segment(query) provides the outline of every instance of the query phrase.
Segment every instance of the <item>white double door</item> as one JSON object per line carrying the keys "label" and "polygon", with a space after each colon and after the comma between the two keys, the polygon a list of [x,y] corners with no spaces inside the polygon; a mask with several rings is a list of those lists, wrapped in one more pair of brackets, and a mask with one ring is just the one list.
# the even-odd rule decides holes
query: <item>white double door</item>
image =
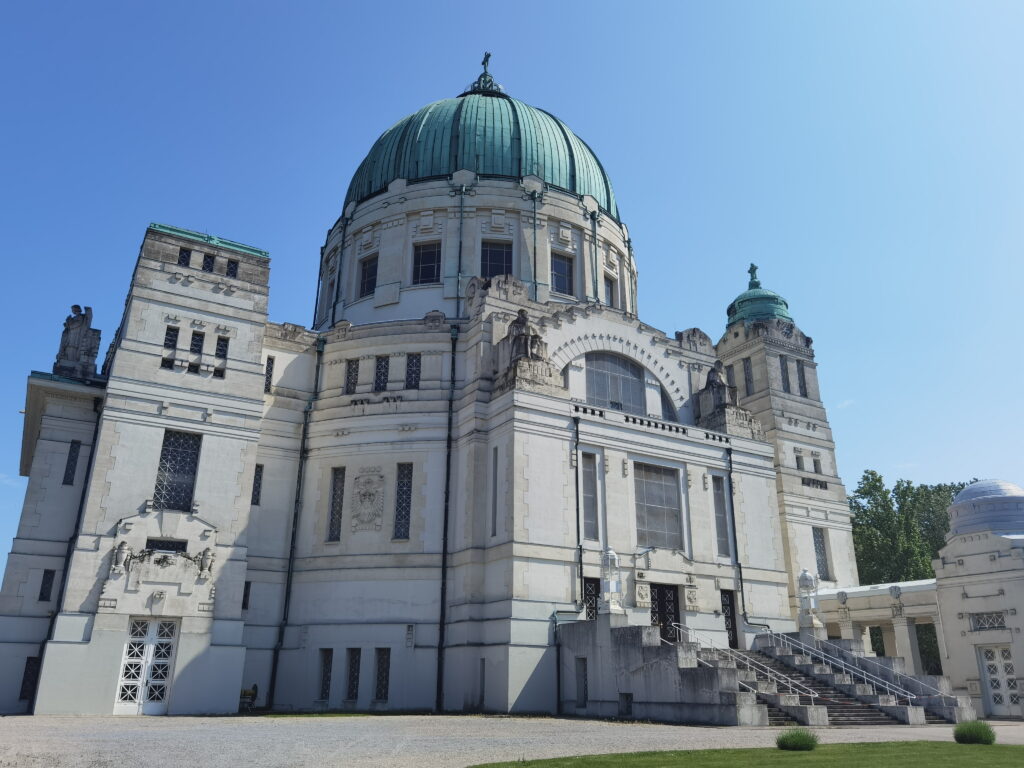
{"label": "white double door", "polygon": [[988,696],[989,713],[994,716],[1018,716],[1022,714],[1021,697],[1022,693],[1019,689],[1015,666],[1009,646],[991,646],[980,648],[982,676]]}
{"label": "white double door", "polygon": [[140,618],[133,617],[129,621],[129,636],[123,652],[114,711],[115,715],[139,714],[160,715],[167,712],[174,661],[179,633],[177,620]]}

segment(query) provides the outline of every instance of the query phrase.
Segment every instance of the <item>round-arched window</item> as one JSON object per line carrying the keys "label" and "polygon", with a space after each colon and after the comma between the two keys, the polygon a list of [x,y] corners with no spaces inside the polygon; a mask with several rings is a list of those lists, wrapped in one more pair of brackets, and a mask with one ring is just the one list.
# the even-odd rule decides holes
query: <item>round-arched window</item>
{"label": "round-arched window", "polygon": [[646,401],[644,371],[640,365],[626,358],[606,352],[590,352],[585,355],[586,365],[586,378],[587,404],[642,416],[646,415]]}

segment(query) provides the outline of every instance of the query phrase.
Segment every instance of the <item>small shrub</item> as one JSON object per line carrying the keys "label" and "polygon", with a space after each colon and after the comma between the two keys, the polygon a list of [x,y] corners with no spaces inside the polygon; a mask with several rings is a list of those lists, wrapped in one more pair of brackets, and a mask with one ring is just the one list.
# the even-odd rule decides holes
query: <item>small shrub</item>
{"label": "small shrub", "polygon": [[808,730],[800,728],[794,728],[779,734],[776,740],[776,744],[779,749],[793,751],[809,751],[814,749],[818,743],[818,737],[812,732]]}
{"label": "small shrub", "polygon": [[954,738],[957,743],[964,744],[983,744],[990,745],[995,742],[995,734],[992,728],[986,722],[976,720],[959,723],[954,727]]}

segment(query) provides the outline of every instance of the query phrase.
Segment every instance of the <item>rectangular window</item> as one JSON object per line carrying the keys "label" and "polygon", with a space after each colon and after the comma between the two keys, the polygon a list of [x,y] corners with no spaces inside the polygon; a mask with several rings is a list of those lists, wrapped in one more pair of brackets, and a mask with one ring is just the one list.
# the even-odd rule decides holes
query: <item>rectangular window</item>
{"label": "rectangular window", "polygon": [[819,458],[814,458],[813,460],[814,472],[818,474],[822,474],[822,466],[821,462]]}
{"label": "rectangular window", "polygon": [[187,546],[188,542],[184,540],[164,538],[157,538],[149,537],[146,542],[146,550],[165,552],[183,553],[187,551]]}
{"label": "rectangular window", "polygon": [[440,283],[441,248],[440,243],[415,244],[414,249],[412,284],[417,285]]}
{"label": "rectangular window", "polygon": [[268,356],[265,363],[264,388],[264,393],[270,393],[273,379],[275,357],[272,356]]}
{"label": "rectangular window", "polygon": [[554,292],[569,295],[574,295],[573,264],[573,260],[571,256],[557,253],[551,253],[551,287]]}
{"label": "rectangular window", "polygon": [[389,376],[390,360],[389,356],[376,356],[373,392],[382,392],[387,390]]}
{"label": "rectangular window", "polygon": [[827,490],[828,486],[827,482],[813,478],[803,477],[801,480],[803,486],[811,487],[822,490]]}
{"label": "rectangular window", "polygon": [[732,387],[736,387],[735,378],[734,365],[729,365],[725,367],[726,378],[726,382],[728,386]]}
{"label": "rectangular window", "polygon": [[482,245],[481,256],[481,277],[487,279],[501,275],[512,274],[512,243],[484,241]]}
{"label": "rectangular window", "polygon": [[805,471],[805,461],[803,455],[796,455],[795,460],[796,464],[796,468],[800,471]]}
{"label": "rectangular window", "polygon": [[199,363],[188,363],[186,371],[191,374],[200,374],[200,367]]}
{"label": "rectangular window", "polygon": [[212,374],[213,378],[222,379],[225,377],[225,369],[222,367],[212,369]]}
{"label": "rectangular window", "polygon": [[347,651],[347,678],[346,701],[356,701],[358,697],[361,659],[361,648],[349,648]]}
{"label": "rectangular window", "polygon": [[751,357],[742,359],[744,377],[745,393],[746,396],[751,396],[754,392],[754,388]]}
{"label": "rectangular window", "polygon": [[814,547],[819,580],[832,581],[830,570],[827,550],[826,533],[824,529],[819,527],[813,527],[812,530]]}
{"label": "rectangular window", "polygon": [[600,597],[601,590],[600,585],[600,579],[596,578],[584,578],[583,591],[584,589],[583,602],[586,612],[585,616],[586,620],[595,620],[598,613],[598,604]]}
{"label": "rectangular window", "polygon": [[1005,613],[998,611],[997,612],[975,613],[969,614],[971,631],[1001,630],[1006,628],[1005,617]]}
{"label": "rectangular window", "polygon": [[496,536],[497,530],[498,500],[498,448],[493,446],[492,451],[491,482],[491,537]]}
{"label": "rectangular window", "polygon": [[20,689],[19,700],[30,700],[34,697],[40,669],[40,657],[34,656],[26,657],[22,680]]}
{"label": "rectangular window", "polygon": [[52,595],[52,590],[55,577],[55,570],[47,569],[43,571],[38,597],[38,602],[50,602]]}
{"label": "rectangular window", "polygon": [[205,335],[203,332],[193,331],[191,336],[190,345],[190,353],[195,354],[202,354],[204,345]]}
{"label": "rectangular window", "polygon": [[586,708],[588,701],[587,659],[584,657],[576,657],[575,662],[576,690],[576,708]]}
{"label": "rectangular window", "polygon": [[256,464],[255,467],[252,493],[251,500],[251,505],[256,506],[260,505],[261,501],[263,475],[264,469],[264,465],[260,464]]}
{"label": "rectangular window", "polygon": [[81,442],[77,440],[72,440],[69,445],[68,456],[67,456],[62,485],[74,485],[79,455],[80,454]]}
{"label": "rectangular window", "polygon": [[808,395],[805,366],[803,361],[797,359],[797,370],[799,393],[801,397],[807,397]]}
{"label": "rectangular window", "polygon": [[219,336],[217,338],[215,350],[215,357],[222,360],[227,359],[229,346],[229,337]]}
{"label": "rectangular window", "polygon": [[320,664],[319,700],[324,701],[329,700],[330,694],[333,659],[333,649],[329,648],[322,648],[319,650]]}
{"label": "rectangular window", "polygon": [[616,296],[617,292],[615,280],[606,276],[604,279],[604,292],[605,304],[610,307],[616,307]]}
{"label": "rectangular window", "polygon": [[190,267],[192,253],[190,249],[180,247],[178,257],[178,266],[186,267]]}
{"label": "rectangular window", "polygon": [[599,540],[597,474],[596,455],[591,453],[582,453],[581,462],[583,513],[583,521],[584,539]]}
{"label": "rectangular window", "polygon": [[344,391],[347,395],[355,394],[358,382],[359,370],[359,359],[351,359],[346,362],[345,382]]}
{"label": "rectangular window", "polygon": [[173,358],[162,358],[160,367],[163,369],[173,370],[174,366],[174,362]]}
{"label": "rectangular window", "polygon": [[715,475],[712,479],[713,496],[716,530],[717,554],[722,557],[731,557],[732,553],[730,544],[728,510],[725,486],[725,478]]}
{"label": "rectangular window", "polygon": [[340,542],[343,507],[345,480],[345,467],[332,468],[331,493],[327,537],[327,542]]}
{"label": "rectangular window", "polygon": [[374,700],[380,702],[387,702],[389,695],[390,660],[391,652],[390,648],[377,648],[375,654],[375,693]]}
{"label": "rectangular window", "polygon": [[179,327],[167,326],[165,330],[165,335],[163,345],[165,349],[176,349],[177,347],[179,336]]}
{"label": "rectangular window", "polygon": [[376,288],[378,265],[378,256],[372,256],[364,259],[360,262],[359,291],[359,298],[365,297],[373,294]]}
{"label": "rectangular window", "polygon": [[788,357],[780,354],[779,361],[780,367],[782,388],[784,393],[791,393],[791,387]]}
{"label": "rectangular window", "polygon": [[226,267],[226,276],[229,278],[238,278],[239,262],[236,260],[228,260]]}
{"label": "rectangular window", "polygon": [[411,353],[406,356],[406,372],[405,389],[419,389],[421,369],[421,353]]}
{"label": "rectangular window", "polygon": [[245,581],[244,583],[241,610],[248,610],[250,606],[251,587],[252,583],[251,581]]}
{"label": "rectangular window", "polygon": [[202,435],[170,430],[165,430],[153,496],[153,502],[156,509],[166,509],[184,511],[191,511]]}
{"label": "rectangular window", "polygon": [[409,463],[399,463],[397,467],[396,496],[393,539],[408,539],[410,534],[411,505],[413,472],[413,465]]}
{"label": "rectangular window", "polygon": [[634,464],[638,545],[672,549],[683,549],[682,532],[680,495],[678,470],[661,466],[638,463]]}
{"label": "rectangular window", "polygon": [[210,254],[203,254],[202,270],[203,272],[212,273],[214,270],[215,259],[214,255]]}

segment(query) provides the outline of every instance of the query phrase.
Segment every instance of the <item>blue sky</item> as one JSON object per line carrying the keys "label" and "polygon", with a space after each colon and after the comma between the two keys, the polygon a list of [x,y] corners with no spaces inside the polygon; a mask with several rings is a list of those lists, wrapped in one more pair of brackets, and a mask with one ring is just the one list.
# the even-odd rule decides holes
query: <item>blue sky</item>
{"label": "blue sky", "polygon": [[50,368],[70,303],[91,304],[106,347],[118,320],[137,250],[150,220],[206,231],[267,249],[272,254],[271,319],[309,324],[314,297],[318,249],[339,212],[349,179],[376,136],[426,102],[456,95],[477,75],[483,50],[492,51],[491,71],[513,96],[557,114],[592,146],[610,175],[639,260],[641,317],[668,333],[697,325],[718,339],[729,301],[745,287],[747,264],[757,262],[764,285],[784,294],[800,327],[815,339],[823,397],[836,435],[840,471],[851,491],[865,467],[923,483],[996,476],[1021,483],[1022,357],[1017,334],[1024,274],[1024,101],[1020,97],[1024,6],[1018,3],[882,2],[517,2],[514,6],[473,2],[360,4],[309,2],[9,2],[0,5],[0,210],[6,273],[1,289],[6,319],[0,424],[0,540],[11,541],[25,490],[17,471],[26,373]]}

